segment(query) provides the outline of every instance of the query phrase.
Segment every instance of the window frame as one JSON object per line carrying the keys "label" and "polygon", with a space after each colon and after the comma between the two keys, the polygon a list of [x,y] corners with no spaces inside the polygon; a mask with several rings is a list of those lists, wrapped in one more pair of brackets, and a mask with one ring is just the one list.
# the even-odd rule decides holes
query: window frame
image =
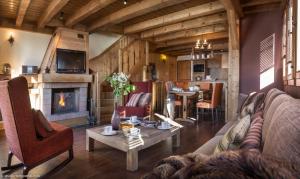
{"label": "window frame", "polygon": [[298,10],[297,5],[297,0],[287,0],[283,16],[282,42],[282,67],[286,69],[283,70],[283,75],[284,85],[290,85],[294,86],[295,85],[300,86],[300,69],[298,69],[297,63],[300,63],[300,57],[298,60],[297,57],[297,18]]}

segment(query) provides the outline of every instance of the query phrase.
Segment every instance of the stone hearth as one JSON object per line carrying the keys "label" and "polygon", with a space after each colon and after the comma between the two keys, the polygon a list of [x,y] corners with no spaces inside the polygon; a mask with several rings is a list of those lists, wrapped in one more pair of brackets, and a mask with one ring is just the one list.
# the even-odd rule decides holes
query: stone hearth
{"label": "stone hearth", "polygon": [[[87,117],[88,115],[87,106],[88,92],[87,94],[88,86],[88,82],[92,81],[91,75],[79,74],[78,75],[74,74],[41,74],[38,78],[39,85],[40,99],[40,109],[44,114],[46,118],[50,121],[70,119],[76,118]],[[57,89],[74,89],[75,97],[75,105],[76,110],[75,111],[59,113],[53,113],[53,91],[57,91]]]}
{"label": "stone hearth", "polygon": [[[51,121],[54,120],[61,120],[75,118],[81,117],[85,117],[88,115],[87,106],[87,88],[88,84],[86,83],[43,83],[40,90],[41,94],[41,110],[47,118],[47,119]],[[77,89],[75,90],[79,92],[75,92],[76,97],[76,108],[79,109],[75,112],[73,112],[58,114],[52,114],[51,110],[52,108],[52,101],[53,103],[52,96],[52,91],[55,89],[61,89],[63,88],[72,88]]]}

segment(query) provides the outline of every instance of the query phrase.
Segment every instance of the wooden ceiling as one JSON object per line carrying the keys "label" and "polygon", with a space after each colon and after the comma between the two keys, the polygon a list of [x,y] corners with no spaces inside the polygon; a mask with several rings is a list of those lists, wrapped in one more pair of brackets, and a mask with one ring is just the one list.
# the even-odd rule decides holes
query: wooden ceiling
{"label": "wooden ceiling", "polygon": [[250,13],[254,13],[272,10],[280,7],[283,0],[181,0],[128,0],[125,6],[122,0],[0,0],[0,27],[8,27],[50,33],[52,33],[56,27],[65,27],[83,30],[89,32],[108,31],[132,35],[148,40],[157,45],[157,51],[166,53],[172,55],[189,53],[190,49],[197,40],[206,39],[214,44],[220,50],[227,50],[228,33],[227,30],[227,18],[225,9],[226,1],[231,1],[237,10],[241,18]]}

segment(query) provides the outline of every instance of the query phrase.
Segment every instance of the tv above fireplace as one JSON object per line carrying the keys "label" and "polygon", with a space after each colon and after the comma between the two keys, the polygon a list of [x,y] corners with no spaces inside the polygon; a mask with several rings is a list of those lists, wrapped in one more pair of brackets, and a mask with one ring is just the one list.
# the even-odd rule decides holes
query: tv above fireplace
{"label": "tv above fireplace", "polygon": [[56,52],[56,62],[57,68],[56,72],[59,73],[77,73],[77,74],[86,72],[86,52],[82,51],[69,50],[65,49],[57,49]]}

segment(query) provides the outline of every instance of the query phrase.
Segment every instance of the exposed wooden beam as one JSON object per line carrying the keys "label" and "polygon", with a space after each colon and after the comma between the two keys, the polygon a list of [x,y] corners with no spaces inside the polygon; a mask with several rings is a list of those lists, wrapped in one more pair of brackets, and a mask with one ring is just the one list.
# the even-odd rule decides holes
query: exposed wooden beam
{"label": "exposed wooden beam", "polygon": [[49,21],[51,21],[54,16],[70,1],[68,0],[53,0],[48,6],[47,8],[41,16],[38,22],[38,28],[44,28]]}
{"label": "exposed wooden beam", "polygon": [[68,27],[70,27],[86,18],[91,15],[116,1],[118,0],[92,0],[75,12],[74,13],[70,18],[68,18],[65,24]]}
{"label": "exposed wooden beam", "polygon": [[238,15],[238,17],[242,17],[244,16],[242,8],[239,0],[220,0],[220,1],[224,6],[226,10],[234,10]]}
{"label": "exposed wooden beam", "polygon": [[[178,46],[174,47],[170,47],[166,48],[158,49],[156,51],[164,53],[165,52],[169,52],[181,50],[191,50],[194,46],[195,48],[195,44],[188,44],[190,45]],[[212,46],[212,50],[221,50],[228,49],[228,43],[213,43]]]}
{"label": "exposed wooden beam", "polygon": [[192,37],[201,35],[206,34],[218,32],[222,32],[227,30],[227,28],[225,24],[215,24],[217,25],[213,25],[199,28],[195,29],[186,30],[178,32],[168,34],[161,36],[155,37],[154,40],[156,42],[161,42],[175,39]]}
{"label": "exposed wooden beam", "polygon": [[195,28],[203,27],[205,26],[217,24],[226,22],[227,21],[227,17],[225,13],[219,13],[221,14],[216,14],[198,18],[196,19],[186,21],[173,24],[161,27],[154,29],[149,30],[141,33],[141,38],[149,38],[165,34],[179,31],[183,30],[187,30]]}
{"label": "exposed wooden beam", "polygon": [[47,34],[53,34],[53,33],[55,29],[50,27],[46,27],[42,29],[38,29],[36,23],[32,23],[24,21],[22,24],[22,26],[18,27],[16,25],[16,21],[12,19],[4,18],[0,18],[0,27],[7,28],[19,29],[20,30],[32,32],[37,32]]}
{"label": "exposed wooden beam", "polygon": [[99,19],[93,23],[91,25],[88,29],[88,31],[94,31],[97,29],[106,25],[113,24],[117,24],[122,22],[142,15],[160,9],[177,4],[179,4],[187,1],[189,0],[143,0],[139,2],[138,2],[113,13]]}
{"label": "exposed wooden beam", "polygon": [[28,8],[31,1],[32,0],[21,0],[20,5],[18,11],[18,13],[16,21],[16,25],[17,27],[21,27],[22,24],[26,13]]}
{"label": "exposed wooden beam", "polygon": [[[187,49],[185,50],[180,50],[176,51],[166,52],[164,54],[176,56],[189,55],[191,54],[191,49]],[[216,49],[218,50],[214,50],[213,49],[214,53],[221,52],[226,52],[229,50],[227,49]]]}
{"label": "exposed wooden beam", "polygon": [[224,7],[220,2],[216,1],[214,2],[208,3],[201,5],[185,9],[185,10],[180,11],[169,14],[163,16],[148,20],[129,26],[124,29],[124,33],[127,34],[139,32],[158,27],[163,26],[170,25],[168,24],[176,23],[187,20],[199,17],[216,13],[224,11]]}
{"label": "exposed wooden beam", "polygon": [[196,41],[200,39],[200,40],[204,39],[209,40],[223,39],[227,39],[228,37],[228,32],[220,32],[216,33],[206,34],[194,37],[178,39],[174,40],[167,41],[157,44],[156,47],[159,48],[172,46],[181,45],[192,43],[196,43]]}

